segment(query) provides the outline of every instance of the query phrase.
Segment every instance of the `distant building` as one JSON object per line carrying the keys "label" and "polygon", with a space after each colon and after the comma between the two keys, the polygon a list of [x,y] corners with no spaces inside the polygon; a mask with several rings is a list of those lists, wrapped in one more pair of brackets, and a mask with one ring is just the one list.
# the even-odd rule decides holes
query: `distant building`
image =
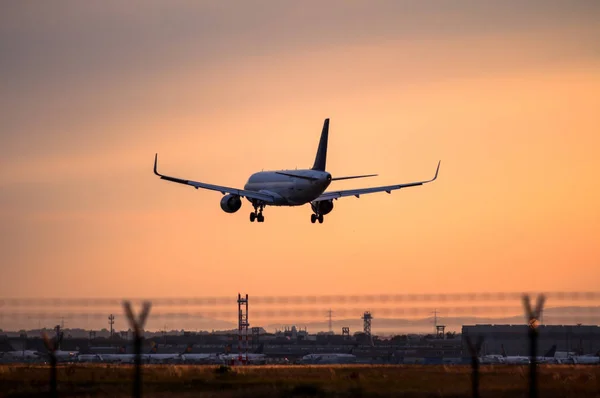
{"label": "distant building", "polygon": [[[483,325],[466,325],[462,327],[462,338],[463,356],[469,356],[466,339],[469,335],[474,342],[481,335],[484,339],[481,354],[502,354],[502,347],[509,356],[520,355],[524,356],[529,355],[529,340],[528,335],[529,325],[498,325],[487,324]],[[582,354],[594,354],[600,351],[600,327],[596,325],[540,325],[538,328],[539,332],[538,347],[538,355],[542,355],[554,345],[557,345],[557,351],[574,352]]]}

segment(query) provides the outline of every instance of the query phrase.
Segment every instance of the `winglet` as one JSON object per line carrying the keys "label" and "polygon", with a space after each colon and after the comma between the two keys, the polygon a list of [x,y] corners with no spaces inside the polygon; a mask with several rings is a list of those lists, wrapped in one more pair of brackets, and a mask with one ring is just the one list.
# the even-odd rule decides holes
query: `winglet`
{"label": "winglet", "polygon": [[154,169],[154,174],[155,174],[159,176],[163,176],[157,172],[157,153],[155,154]]}
{"label": "winglet", "polygon": [[433,181],[437,179],[438,175],[441,162],[441,159],[438,163],[438,164],[434,178],[431,180],[429,181]]}

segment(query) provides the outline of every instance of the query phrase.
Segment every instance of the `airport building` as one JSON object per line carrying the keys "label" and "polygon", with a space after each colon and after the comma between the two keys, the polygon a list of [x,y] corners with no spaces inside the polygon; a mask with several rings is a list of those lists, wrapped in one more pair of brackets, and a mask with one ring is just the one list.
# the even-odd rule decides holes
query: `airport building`
{"label": "airport building", "polygon": [[[475,342],[479,336],[484,337],[484,342],[481,351],[481,355],[502,354],[502,348],[510,356],[524,356],[529,355],[530,344],[528,336],[529,326],[525,325],[503,325],[481,324],[479,325],[466,325],[462,327],[462,337],[463,355],[468,357],[469,353],[467,346],[466,338],[470,335],[471,341]],[[594,354],[600,351],[600,327],[595,325],[541,325],[537,328],[539,332],[538,347],[538,355],[542,355],[554,345],[557,345],[557,352],[572,352],[580,354]]]}

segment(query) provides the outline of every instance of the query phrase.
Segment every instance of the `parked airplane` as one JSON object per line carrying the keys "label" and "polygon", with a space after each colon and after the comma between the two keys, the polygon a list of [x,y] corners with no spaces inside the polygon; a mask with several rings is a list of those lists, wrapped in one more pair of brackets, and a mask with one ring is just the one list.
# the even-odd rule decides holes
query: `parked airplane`
{"label": "parked airplane", "polygon": [[[266,355],[263,353],[264,347],[264,343],[261,343],[257,349],[252,353],[242,354],[242,358],[247,358],[248,363],[253,364],[265,364],[267,359]],[[226,363],[234,362],[239,360],[239,353],[226,353],[224,354],[220,354],[219,358]]]}
{"label": "parked airplane", "polygon": [[181,355],[181,360],[183,363],[206,364],[218,364],[225,363],[221,357],[218,353],[185,353]]}
{"label": "parked airplane", "polygon": [[157,346],[152,342],[150,353],[142,355],[143,360],[149,363],[163,363],[168,362],[180,360],[180,356],[184,353],[158,353]]}
{"label": "parked airplane", "polygon": [[[146,353],[141,353],[140,358],[143,363],[164,363],[179,360],[183,353],[157,353],[157,349],[156,345],[152,345],[150,351]],[[115,354],[101,354],[100,356],[103,362],[130,363],[135,363],[135,354],[131,353],[126,353],[126,349],[124,346],[119,348],[119,352]]]}
{"label": "parked airplane", "polygon": [[323,354],[310,354],[306,355],[301,358],[300,363],[305,364],[342,364],[355,363],[357,359],[355,355],[351,354],[325,353]]}
{"label": "parked airplane", "polygon": [[353,353],[353,348],[347,353],[330,353],[308,354],[302,357],[299,362],[302,364],[343,364],[356,363],[357,357]]}
{"label": "parked airplane", "polygon": [[392,190],[422,185],[435,180],[438,175],[440,163],[439,162],[433,179],[429,180],[393,185],[365,188],[324,192],[332,181],[361,178],[376,176],[376,174],[339,177],[333,177],[326,169],[326,162],[329,126],[329,118],[324,123],[314,163],[312,169],[296,170],[264,171],[252,174],[246,183],[243,189],[239,189],[172,177],[161,174],[157,171],[157,153],[154,162],[154,173],[164,180],[210,190],[219,191],[224,195],[220,203],[222,210],[228,213],[236,213],[241,207],[242,203],[241,198],[246,198],[252,205],[254,209],[250,214],[250,221],[264,222],[263,209],[267,206],[298,206],[310,203],[312,209],[311,222],[323,222],[324,216],[333,210],[333,201],[343,197],[354,196],[358,198],[362,195],[379,192],[386,192],[390,194]]}
{"label": "parked airplane", "polygon": [[498,364],[503,363],[503,361],[504,357],[502,355],[494,354],[487,354],[489,355],[484,355],[480,356],[479,361],[482,364]]}
{"label": "parked airplane", "polygon": [[594,354],[578,355],[570,356],[567,358],[562,360],[561,363],[582,364],[600,364],[600,350],[598,353]]}
{"label": "parked airplane", "polygon": [[135,355],[130,353],[126,353],[126,348],[123,346],[119,348],[119,352],[115,354],[102,354],[101,356],[103,362],[120,363],[134,363],[135,359]]}
{"label": "parked airplane", "polygon": [[80,353],[73,358],[74,361],[79,362],[102,362],[104,361],[103,357],[99,354],[92,353],[88,353],[84,354]]}
{"label": "parked airplane", "polygon": [[[501,363],[510,364],[527,364],[531,362],[529,356],[508,356],[505,351],[503,344],[502,347],[502,357],[500,361]],[[554,345],[542,356],[536,356],[536,362],[541,363],[551,363],[558,362],[554,360],[557,347],[558,346]]]}
{"label": "parked airplane", "polygon": [[10,361],[19,360],[35,360],[40,358],[40,354],[36,351],[23,349],[24,350],[15,350],[8,340],[0,341],[0,358],[5,359]]}

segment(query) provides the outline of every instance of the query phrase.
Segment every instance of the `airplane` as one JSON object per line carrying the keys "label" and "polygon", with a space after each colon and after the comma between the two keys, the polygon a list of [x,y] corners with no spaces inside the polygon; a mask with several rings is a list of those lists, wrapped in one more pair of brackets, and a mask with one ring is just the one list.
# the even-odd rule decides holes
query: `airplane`
{"label": "airplane", "polygon": [[301,364],[344,364],[355,363],[357,359],[355,355],[351,354],[346,354],[328,353],[330,354],[324,353],[326,354],[309,354],[302,357],[300,361]]}
{"label": "airplane", "polygon": [[220,202],[221,209],[227,213],[235,213],[242,207],[242,198],[246,198],[252,205],[254,210],[250,214],[250,221],[264,222],[263,210],[267,206],[301,206],[309,203],[313,212],[311,216],[311,222],[323,223],[324,217],[332,211],[334,206],[333,201],[343,197],[354,196],[359,199],[361,195],[379,192],[386,192],[390,195],[393,190],[422,185],[436,180],[441,162],[439,162],[434,177],[429,180],[377,187],[332,191],[324,192],[332,181],[372,177],[378,174],[337,177],[326,171],[326,163],[329,127],[329,117],[324,122],[313,167],[309,169],[293,170],[263,171],[252,174],[247,181],[243,189],[232,188],[168,176],[159,173],[157,169],[158,154],[155,155],[154,166],[154,173],[164,180],[191,186],[197,189],[201,188],[221,192],[223,196]]}
{"label": "airplane", "polygon": [[221,358],[220,354],[216,353],[195,353],[187,352],[180,355],[182,363],[194,363],[199,364],[197,363],[208,364],[217,364],[224,363],[223,359]]}
{"label": "airplane", "polygon": [[600,351],[595,354],[576,355],[570,356],[567,358],[561,361],[562,363],[579,364],[600,364]]}
{"label": "airplane", "polygon": [[27,349],[19,350],[15,350],[8,340],[0,342],[0,359],[13,360],[34,360],[39,359],[40,355],[37,351],[33,350],[25,350]]}
{"label": "airplane", "polygon": [[[506,353],[503,345],[501,345],[502,353],[502,357],[500,360],[501,363],[510,364],[529,364],[531,361],[529,356],[508,356]],[[551,363],[555,362],[555,355],[557,347],[558,346],[554,345],[542,356],[536,356],[536,363]]]}
{"label": "airplane", "polygon": [[84,354],[80,353],[73,357],[74,361],[82,363],[83,362],[102,362],[104,361],[103,357],[99,354],[90,353]]}
{"label": "airplane", "polygon": [[[263,353],[264,349],[264,343],[261,343],[257,349],[252,353],[243,353],[242,356],[243,359],[246,358],[249,364],[265,364],[267,359],[266,355]],[[226,363],[234,362],[239,360],[239,353],[226,353],[224,354],[220,354],[219,358]]]}
{"label": "airplane", "polygon": [[353,353],[354,347],[347,353],[332,353],[312,354],[308,354],[302,357],[299,362],[301,364],[343,364],[356,363],[357,357]]}
{"label": "airplane", "polygon": [[[181,354],[179,353],[157,353],[157,348],[154,343],[148,353],[141,353],[140,358],[142,362],[149,363],[161,363],[178,360]],[[101,354],[102,362],[135,363],[135,354],[131,353],[126,353],[126,348],[123,346],[119,348],[119,352],[115,354]]]}

